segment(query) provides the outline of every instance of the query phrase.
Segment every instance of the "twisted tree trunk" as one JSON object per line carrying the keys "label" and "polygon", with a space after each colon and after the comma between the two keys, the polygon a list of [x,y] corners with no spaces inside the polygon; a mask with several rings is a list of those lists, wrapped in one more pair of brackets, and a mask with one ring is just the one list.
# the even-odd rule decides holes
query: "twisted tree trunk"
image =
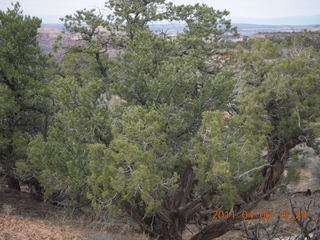
{"label": "twisted tree trunk", "polygon": [[[144,216],[143,211],[139,209],[139,199],[134,203],[127,202],[125,208],[127,213],[133,217],[140,225],[144,232],[157,239],[162,240],[182,240],[182,234],[190,220],[193,220],[200,211],[206,209],[202,200],[202,196],[196,197],[192,195],[192,191],[194,184],[194,174],[192,168],[188,167],[181,179],[181,184],[172,198],[165,199],[161,209],[153,218],[148,218]],[[263,169],[261,173],[265,178],[265,182],[257,184],[247,191],[241,194],[244,201],[235,212],[236,217],[210,222],[204,218],[209,216],[201,216],[202,223],[200,223],[202,230],[194,235],[190,240],[209,240],[217,238],[223,235],[233,229],[235,224],[242,220],[241,213],[244,210],[252,210],[263,198],[267,198],[274,191],[275,187],[280,180],[289,158],[289,151],[301,142],[298,138],[287,140],[274,138],[270,143],[268,149],[268,154],[269,164]]]}

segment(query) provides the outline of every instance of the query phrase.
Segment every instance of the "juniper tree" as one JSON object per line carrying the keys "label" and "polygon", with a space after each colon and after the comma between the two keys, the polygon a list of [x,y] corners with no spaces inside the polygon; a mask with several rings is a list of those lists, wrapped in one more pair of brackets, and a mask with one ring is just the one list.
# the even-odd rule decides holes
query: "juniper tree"
{"label": "juniper tree", "polygon": [[104,101],[100,102],[101,84],[102,80],[95,79],[90,81],[82,79],[77,79],[69,76],[64,78],[57,78],[51,86],[51,93],[55,103],[56,112],[49,126],[47,139],[44,139],[42,135],[37,135],[31,142],[28,147],[28,160],[18,162],[18,171],[21,176],[33,176],[40,182],[44,189],[44,195],[50,202],[65,206],[75,206],[88,202],[87,197],[88,188],[86,179],[89,174],[88,163],[88,144],[99,143],[108,146],[111,136],[108,109]]}
{"label": "juniper tree", "polygon": [[38,179],[44,189],[44,197],[50,202],[65,206],[74,206],[88,202],[87,197],[88,188],[86,179],[89,173],[88,166],[88,144],[99,143],[108,146],[111,138],[108,105],[108,84],[110,84],[109,69],[112,65],[107,53],[108,49],[113,42],[113,30],[108,21],[101,15],[96,15],[94,10],[77,11],[74,15],[67,15],[63,20],[67,31],[80,38],[79,45],[64,47],[64,55],[61,61],[52,64],[50,75],[51,80],[48,86],[54,105],[51,110],[55,113],[48,127],[48,136],[45,138],[39,134],[33,138],[28,147],[27,157],[26,161],[18,161],[18,173],[25,178],[31,176]]}
{"label": "juniper tree", "polygon": [[260,192],[261,188],[266,192],[270,191],[279,181],[288,161],[290,150],[299,144],[304,143],[313,148],[319,152],[316,140],[319,133],[316,128],[319,124],[319,103],[320,99],[319,82],[319,73],[318,69],[319,61],[319,52],[311,48],[306,48],[299,53],[291,57],[281,58],[275,59],[271,62],[260,58],[255,52],[249,53],[250,57],[245,59],[245,63],[248,68],[242,82],[243,91],[239,96],[240,101],[243,105],[238,111],[250,116],[259,114],[265,117],[260,122],[269,122],[271,128],[267,135],[268,143],[266,147],[268,153],[267,158],[272,167],[265,168],[262,174],[267,180],[261,185],[257,185],[252,187],[251,191],[247,192],[244,198],[248,200],[256,195],[256,191]]}
{"label": "juniper tree", "polygon": [[[97,204],[123,209],[137,221],[143,230],[152,236],[162,239],[181,239],[187,224],[196,222],[201,229],[191,239],[212,239],[222,235],[231,229],[234,223],[240,220],[241,211],[251,209],[262,199],[269,195],[279,181],[282,174],[291,149],[301,142],[312,143],[316,135],[314,129],[318,124],[319,89],[317,86],[318,72],[311,69],[317,69],[319,54],[312,55],[307,49],[302,55],[282,60],[279,46],[268,41],[264,43],[266,48],[265,59],[257,56],[254,48],[241,62],[245,70],[234,75],[227,71],[227,67],[220,68],[209,61],[216,53],[215,48],[223,31],[216,30],[224,13],[216,14],[217,19],[212,18],[213,10],[204,6],[194,6],[170,7],[172,19],[186,21],[189,26],[183,34],[174,39],[157,37],[146,29],[135,32],[113,74],[119,85],[115,86],[117,93],[131,105],[139,105],[128,109],[113,128],[114,138],[108,147],[97,144],[90,146],[90,163],[91,175],[88,180],[92,190],[89,196]],[[208,213],[214,209],[221,209],[235,212],[235,217],[229,217],[222,221],[208,222]],[[210,30],[212,26],[212,31],[208,35],[202,29]],[[207,12],[210,20],[204,17]]]}
{"label": "juniper tree", "polygon": [[37,41],[37,30],[40,26],[41,20],[35,17],[24,16],[19,4],[17,3],[5,11],[0,10],[0,111],[0,171],[6,175],[10,180],[8,185],[19,189],[18,178],[15,173],[16,161],[26,159],[26,148],[32,136],[40,132],[45,136],[49,110],[50,100],[45,85],[46,81],[45,76],[45,70],[47,62],[47,57],[43,55]]}

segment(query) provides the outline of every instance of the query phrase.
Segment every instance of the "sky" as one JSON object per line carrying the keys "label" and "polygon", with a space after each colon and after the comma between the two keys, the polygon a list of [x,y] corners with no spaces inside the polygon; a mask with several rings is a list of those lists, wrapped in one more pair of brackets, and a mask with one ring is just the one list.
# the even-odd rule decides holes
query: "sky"
{"label": "sky", "polygon": [[[184,4],[205,3],[217,9],[222,10],[227,9],[230,13],[230,17],[235,22],[239,22],[267,24],[270,19],[278,19],[275,21],[284,24],[280,21],[285,21],[284,18],[291,17],[291,22],[307,20],[301,17],[319,15],[319,19],[314,17],[309,21],[316,21],[320,20],[320,0],[170,0],[176,4]],[[78,10],[85,8],[89,9],[94,8],[104,8],[104,0],[20,0],[24,13],[29,15],[41,17],[44,23],[60,23],[59,18],[72,13]],[[0,9],[3,10],[10,6],[11,2],[16,2],[12,0],[0,0]],[[313,24],[320,23],[320,22],[314,22]]]}

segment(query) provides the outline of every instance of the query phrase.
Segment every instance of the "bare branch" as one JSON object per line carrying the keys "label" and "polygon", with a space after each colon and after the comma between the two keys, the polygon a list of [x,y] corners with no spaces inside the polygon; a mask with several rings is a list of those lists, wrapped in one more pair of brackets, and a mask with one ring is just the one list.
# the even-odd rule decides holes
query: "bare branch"
{"label": "bare branch", "polygon": [[265,164],[261,166],[257,167],[256,167],[245,172],[234,178],[239,179],[240,179],[245,176],[252,172],[262,169],[266,167],[272,167],[272,165],[268,163],[269,164]]}

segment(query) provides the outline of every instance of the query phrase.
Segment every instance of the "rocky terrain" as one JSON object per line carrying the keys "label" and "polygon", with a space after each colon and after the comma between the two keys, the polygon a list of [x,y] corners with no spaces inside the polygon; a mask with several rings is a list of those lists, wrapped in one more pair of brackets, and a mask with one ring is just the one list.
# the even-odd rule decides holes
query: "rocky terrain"
{"label": "rocky terrain", "polygon": [[64,32],[60,29],[54,26],[43,26],[45,27],[41,27],[38,31],[38,41],[40,46],[44,52],[44,53],[49,54],[47,53],[52,53],[57,60],[61,59],[64,51],[61,49],[55,52],[53,52],[53,47],[56,40],[58,36],[62,35],[61,44],[64,48],[65,47],[81,44],[80,37],[80,36],[66,32]]}
{"label": "rocky terrain", "polygon": [[[59,25],[46,25],[38,29],[38,41],[41,48],[46,54],[51,53],[52,53],[55,59],[60,61],[62,57],[64,52],[63,48],[65,47],[78,45],[83,44],[83,42],[80,35],[74,34],[67,32],[63,31],[63,28]],[[62,37],[60,43],[62,47],[57,50],[58,51],[53,51],[53,47],[56,41],[56,39],[60,36]],[[108,52],[110,58],[115,58],[118,52],[113,49],[109,49]]]}
{"label": "rocky terrain", "polygon": [[[256,39],[263,39],[269,37],[278,37],[282,38],[292,33],[296,32],[300,32],[305,30],[313,32],[320,32],[320,25],[292,26],[270,25],[237,24],[234,25],[239,29],[240,37],[235,38],[231,36],[226,36],[227,39],[234,41],[238,41],[242,40],[247,37],[250,37]],[[76,45],[81,44],[80,36],[63,31],[63,25],[59,24],[48,24],[42,26],[38,31],[38,40],[41,47],[45,53],[53,53],[54,57],[59,61],[63,55],[63,50],[61,49],[56,52],[52,52],[54,42],[59,35],[62,35],[61,44],[63,47],[72,46]],[[169,35],[174,36],[179,32],[181,32],[184,28],[184,26],[180,24],[156,24],[149,27],[156,32],[163,32]],[[111,49],[108,51],[110,58],[115,58],[117,54],[116,50]]]}

